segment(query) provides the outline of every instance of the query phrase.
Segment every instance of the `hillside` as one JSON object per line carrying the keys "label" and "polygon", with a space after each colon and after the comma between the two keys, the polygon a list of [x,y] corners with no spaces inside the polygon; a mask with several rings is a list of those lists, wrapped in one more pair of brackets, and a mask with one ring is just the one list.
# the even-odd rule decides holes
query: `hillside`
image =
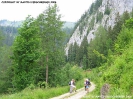
{"label": "hillside", "polygon": [[133,41],[132,29],[133,23],[132,25],[133,19],[133,1],[129,0],[96,0],[91,6],[81,17],[74,27],[75,31],[74,31],[65,48],[67,59],[67,61],[73,63],[78,64],[81,68],[85,69],[92,70],[92,74],[88,76],[96,83],[97,83],[97,90],[93,93],[89,95],[92,96],[99,96],[99,99],[103,96],[109,96],[113,99],[118,99],[119,96],[124,98],[125,99],[129,96],[132,99],[133,89],[133,82],[129,79],[133,79],[132,74],[133,76],[133,70],[132,65],[131,65],[133,61],[132,54],[133,51],[131,45],[132,47]]}
{"label": "hillside", "polygon": [[94,90],[96,91],[92,93],[87,95],[87,97],[95,96],[106,97],[110,97],[110,99],[117,99],[121,98],[126,99],[133,99],[133,65],[132,67],[133,61],[133,33],[132,35],[133,29],[131,29],[123,28],[123,29],[120,33],[118,37],[119,38],[116,42],[115,45],[115,51],[114,53],[110,52],[107,59],[108,60],[107,62],[103,64],[98,68],[93,69],[93,71],[90,76],[91,79],[95,82],[97,86],[97,90]]}
{"label": "hillside", "polygon": [[75,24],[75,22],[64,22],[64,24],[63,28],[69,27],[67,28],[73,28]]}
{"label": "hillside", "polygon": [[109,26],[113,27],[114,26],[116,22],[116,18],[118,15],[122,15],[125,11],[131,12],[133,7],[133,1],[131,0],[96,0],[86,12],[84,13],[76,24],[74,28],[75,30],[72,35],[67,44],[65,49],[66,53],[66,55],[68,55],[68,51],[70,46],[72,45],[70,44],[74,45],[75,42],[80,46],[85,36],[87,36],[88,43],[95,37],[94,33],[95,33],[100,25],[101,25],[106,29],[108,29]]}
{"label": "hillside", "polygon": [[[1,30],[3,34],[5,39],[4,39],[3,43],[10,46],[13,44],[14,39],[18,33],[18,29],[22,24],[23,21],[14,21],[4,20],[0,20],[0,32]],[[63,31],[65,31],[67,36],[66,38],[65,45],[67,43],[68,39],[70,36],[72,31],[75,24],[74,22],[64,22],[62,29],[63,27]]]}
{"label": "hillside", "polygon": [[0,26],[9,26],[16,27],[20,27],[22,23],[22,21],[11,21],[4,19],[5,20],[0,20]]}
{"label": "hillside", "polygon": [[[21,26],[23,21],[11,21],[4,19],[5,20],[0,20],[0,26],[6,26],[19,27]],[[75,24],[75,22],[64,22],[63,28],[69,27],[67,28],[73,28]]]}

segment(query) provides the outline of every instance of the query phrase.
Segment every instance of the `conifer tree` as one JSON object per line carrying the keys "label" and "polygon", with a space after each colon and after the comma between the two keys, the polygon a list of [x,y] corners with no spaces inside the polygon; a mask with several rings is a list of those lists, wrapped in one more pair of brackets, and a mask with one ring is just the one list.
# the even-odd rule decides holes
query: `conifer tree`
{"label": "conifer tree", "polygon": [[37,64],[36,63],[38,62],[36,62],[39,57],[38,48],[39,43],[39,39],[37,38],[37,34],[38,30],[36,26],[35,28],[35,24],[34,19],[29,16],[28,16],[24,22],[22,27],[19,30],[19,36],[16,37],[13,47],[13,58],[12,56],[13,62],[13,66],[14,76],[12,80],[14,81],[12,82],[14,87],[18,90],[20,90],[24,89],[28,85],[32,83],[34,83],[34,76],[36,75],[35,72]]}
{"label": "conifer tree", "polygon": [[[40,29],[39,35],[41,39],[41,44],[40,46],[42,50],[41,51],[42,53],[41,56],[42,57],[41,66],[46,69],[44,69],[45,71],[43,72],[47,74],[46,75],[43,80],[47,81],[46,82],[46,83],[54,81],[52,80],[57,78],[54,77],[56,77],[55,75],[56,69],[57,71],[59,67],[62,66],[63,63],[65,59],[64,58],[65,53],[64,52],[64,46],[63,48],[65,34],[62,29],[63,23],[61,20],[61,16],[62,15],[58,14],[59,10],[56,4],[53,6],[49,5],[45,11],[40,15],[41,16],[37,18],[37,21],[39,25],[37,25],[41,28]],[[51,77],[48,76],[51,75]]]}
{"label": "conifer tree", "polygon": [[90,42],[88,49],[88,62],[89,66],[87,67],[92,68],[93,66],[93,68],[101,65],[99,64],[105,62],[105,59],[102,57],[107,55],[108,48],[107,50],[108,43],[107,34],[105,30],[102,26],[99,26],[98,30],[95,32],[95,39],[94,37],[93,41]]}

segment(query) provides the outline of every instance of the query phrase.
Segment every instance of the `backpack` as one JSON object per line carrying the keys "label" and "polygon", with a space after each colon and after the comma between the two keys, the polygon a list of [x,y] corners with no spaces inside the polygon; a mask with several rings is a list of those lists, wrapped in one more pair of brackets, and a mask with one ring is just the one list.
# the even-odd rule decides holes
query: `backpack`
{"label": "backpack", "polygon": [[90,81],[87,81],[86,83],[87,85],[91,85]]}
{"label": "backpack", "polygon": [[71,85],[71,81],[70,80],[69,85]]}
{"label": "backpack", "polygon": [[89,85],[91,85],[90,81],[89,80]]}

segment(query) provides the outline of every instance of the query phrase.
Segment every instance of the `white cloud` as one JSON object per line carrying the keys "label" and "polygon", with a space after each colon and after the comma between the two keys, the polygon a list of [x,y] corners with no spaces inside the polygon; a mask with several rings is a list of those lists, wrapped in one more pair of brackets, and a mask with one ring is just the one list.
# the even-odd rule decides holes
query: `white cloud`
{"label": "white cloud", "polygon": [[[7,19],[12,21],[16,20],[15,21],[23,20],[29,15],[34,16],[32,17],[36,17],[45,10],[48,5],[47,3],[34,3],[36,4],[30,3],[2,3],[2,1],[9,1],[7,0],[3,0],[1,1],[0,2],[0,20],[5,19]],[[74,22],[78,20],[81,16],[90,6],[93,0],[45,0],[48,1],[56,1],[57,4],[63,17],[62,18],[63,21],[69,21]],[[14,2],[21,1],[28,1],[26,0],[17,0]],[[30,1],[36,1],[34,0],[27,0]],[[40,0],[38,1],[42,1],[44,0]],[[12,0],[8,0],[10,1]]]}

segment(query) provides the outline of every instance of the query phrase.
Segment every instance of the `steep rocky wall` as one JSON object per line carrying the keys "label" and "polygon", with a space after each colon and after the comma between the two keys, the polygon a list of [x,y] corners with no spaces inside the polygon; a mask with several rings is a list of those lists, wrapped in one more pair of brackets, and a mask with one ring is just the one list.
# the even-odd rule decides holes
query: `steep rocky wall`
{"label": "steep rocky wall", "polygon": [[[81,43],[84,37],[85,36],[86,36],[87,35],[88,43],[90,42],[90,40],[94,38],[94,33],[100,25],[101,25],[106,28],[109,26],[113,27],[115,24],[115,18],[117,13],[119,12],[119,16],[120,15],[124,14],[122,13],[126,11],[131,12],[133,7],[133,0],[103,0],[102,5],[99,7],[98,12],[102,12],[104,16],[103,17],[101,23],[98,22],[97,24],[95,19],[93,30],[92,28],[89,33],[88,34],[88,36],[87,34],[87,30],[89,28],[89,24],[91,21],[92,17],[95,17],[96,18],[97,13],[91,15],[91,17],[88,13],[89,19],[87,21],[87,25],[83,27],[85,28],[84,29],[82,33],[80,33],[79,29],[79,25],[76,29],[70,39],[66,46],[65,51],[66,51],[66,55],[68,55],[69,46],[72,44],[76,43],[75,42],[80,46]],[[105,10],[107,6],[110,8],[111,12],[109,15],[104,15]]]}

